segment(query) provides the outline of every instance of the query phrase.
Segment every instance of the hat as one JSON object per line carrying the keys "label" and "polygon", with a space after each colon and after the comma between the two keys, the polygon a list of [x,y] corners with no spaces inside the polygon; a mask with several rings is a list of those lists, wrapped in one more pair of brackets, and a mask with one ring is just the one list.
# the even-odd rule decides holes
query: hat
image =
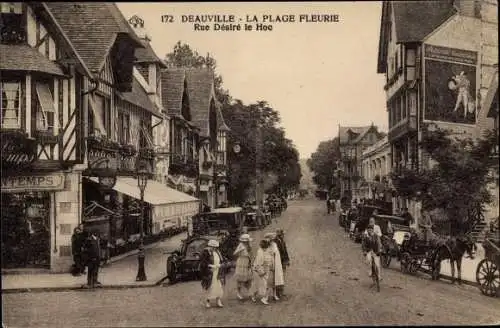
{"label": "hat", "polygon": [[215,240],[209,240],[209,241],[207,245],[207,246],[212,247],[219,247],[219,242]]}
{"label": "hat", "polygon": [[272,232],[268,232],[270,233],[266,233],[264,237],[264,238],[269,239],[267,238],[271,239],[274,239],[276,237],[276,233]]}
{"label": "hat", "polygon": [[283,229],[277,229],[276,232],[277,235],[284,234],[284,233]]}
{"label": "hat", "polygon": [[249,242],[253,240],[250,236],[249,234],[244,234],[240,236],[239,241],[244,242]]}

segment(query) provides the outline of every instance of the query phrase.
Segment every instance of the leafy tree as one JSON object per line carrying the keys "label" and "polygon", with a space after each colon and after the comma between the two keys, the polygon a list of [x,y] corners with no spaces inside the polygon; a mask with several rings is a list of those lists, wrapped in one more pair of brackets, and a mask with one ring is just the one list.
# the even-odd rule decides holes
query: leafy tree
{"label": "leafy tree", "polygon": [[426,135],[419,145],[425,153],[429,154],[433,164],[428,168],[417,170],[402,169],[391,174],[392,180],[399,194],[406,197],[415,197],[421,200],[423,207],[432,210],[440,209],[443,214],[439,219],[449,224],[452,233],[456,234],[467,231],[476,221],[480,219],[485,205],[492,201],[492,196],[488,189],[488,184],[492,182],[491,171],[491,161],[490,156],[492,147],[497,143],[496,135],[490,131],[477,140],[467,139],[452,139],[450,131],[438,130]]}
{"label": "leafy tree", "polygon": [[337,170],[337,163],[339,152],[339,146],[338,137],[333,139],[321,142],[318,146],[316,151],[312,154],[310,159],[308,159],[307,164],[312,172],[314,173],[313,182],[320,188],[330,189],[340,184],[335,173],[336,168]]}
{"label": "leafy tree", "polygon": [[[271,107],[265,100],[246,105],[240,100],[232,98],[227,90],[223,89],[223,78],[216,72],[215,77],[215,89],[217,98],[222,105],[223,116],[226,123],[230,128],[228,144],[228,158],[231,165],[229,172],[230,187],[229,194],[233,201],[238,202],[244,201],[249,190],[253,188],[255,182],[257,126],[261,126],[262,148],[262,170],[265,177],[267,191],[275,191],[280,186],[285,189],[295,188],[299,185],[301,177],[298,152],[292,142],[286,138],[284,129],[280,127],[281,120],[278,112]],[[201,56],[197,51],[192,50],[190,46],[179,41],[174,47],[173,51],[165,56],[168,65],[172,67],[206,67],[216,71],[217,62],[209,53],[205,56]],[[239,155],[231,152],[235,141],[239,141],[242,147],[242,151]]]}

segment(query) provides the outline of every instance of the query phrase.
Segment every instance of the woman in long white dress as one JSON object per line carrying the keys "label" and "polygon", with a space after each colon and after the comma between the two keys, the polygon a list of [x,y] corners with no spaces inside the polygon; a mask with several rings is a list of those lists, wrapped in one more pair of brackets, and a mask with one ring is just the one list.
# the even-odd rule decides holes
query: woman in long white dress
{"label": "woman in long white dress", "polygon": [[270,242],[269,250],[271,254],[273,262],[273,269],[271,273],[272,275],[269,281],[269,287],[272,288],[272,297],[277,301],[280,299],[277,295],[277,290],[283,286],[284,286],[284,275],[282,266],[281,257],[278,247],[275,241],[274,241],[276,237],[276,233],[266,233],[265,238]]}
{"label": "woman in long white dress", "polygon": [[211,305],[211,301],[215,301],[217,306],[221,308],[224,307],[221,300],[224,294],[223,287],[225,277],[224,276],[225,263],[223,263],[223,258],[218,249],[219,245],[218,241],[214,240],[210,240],[200,259],[200,274],[202,278],[201,282],[203,289],[207,290],[207,294],[205,306],[210,309]]}
{"label": "woman in long white dress", "polygon": [[238,299],[243,300],[242,291],[244,290],[248,291],[251,287],[253,275],[251,263],[251,249],[250,244],[251,240],[252,240],[248,234],[244,234],[239,238],[240,242],[235,251],[233,255],[237,258],[235,268],[235,277],[237,281],[237,295]]}
{"label": "woman in long white dress", "polygon": [[273,268],[273,261],[272,254],[269,250],[269,241],[265,240],[262,240],[257,251],[254,261],[253,266],[253,270],[255,273],[255,282],[254,286],[255,290],[252,300],[256,303],[257,298],[260,299],[261,303],[268,305],[268,297],[271,292],[271,288],[269,286],[269,281]]}

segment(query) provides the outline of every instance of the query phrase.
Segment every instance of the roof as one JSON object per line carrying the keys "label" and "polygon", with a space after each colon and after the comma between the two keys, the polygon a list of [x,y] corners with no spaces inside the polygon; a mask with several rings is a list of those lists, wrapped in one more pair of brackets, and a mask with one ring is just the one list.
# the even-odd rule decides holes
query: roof
{"label": "roof", "polygon": [[160,117],[160,113],[156,109],[155,105],[150,99],[146,91],[140,84],[134,76],[132,84],[132,92],[118,92],[118,94],[122,99],[139,107],[146,110],[154,115]]}
{"label": "roof", "polygon": [[372,126],[371,126],[367,129],[363,129],[361,133],[353,140],[353,144],[354,142],[355,144],[359,142],[365,137],[367,133],[376,128],[373,124]]}
{"label": "roof", "polygon": [[182,98],[184,91],[184,82],[186,77],[185,70],[181,68],[169,68],[161,71],[162,95],[162,102],[167,111],[168,115],[181,115],[182,105]]}
{"label": "roof", "polygon": [[185,69],[189,96],[192,119],[193,124],[200,129],[200,136],[209,136],[209,121],[210,105],[212,98],[215,102],[213,91],[214,85],[214,74],[213,70],[206,68],[188,68],[190,69]]}
{"label": "roof", "polygon": [[242,211],[242,208],[240,207],[231,207],[227,208],[220,208],[212,209],[211,212],[210,212],[206,214],[210,214],[217,213],[215,214],[230,213],[237,213]]}
{"label": "roof", "polygon": [[345,127],[339,126],[339,135],[340,143],[346,143],[348,140],[348,131],[350,130],[355,133],[358,134],[366,134],[366,132],[373,126],[369,125],[371,126],[351,127]]}
{"label": "roof", "polygon": [[383,1],[379,43],[378,73],[384,73],[386,69],[386,63],[387,55],[385,50],[387,39],[387,26],[392,26],[389,23],[391,19],[391,4],[394,12],[394,24],[396,31],[396,43],[420,42],[427,36],[446,21],[457,12],[451,1],[447,0],[426,1]]}
{"label": "roof", "polygon": [[63,76],[65,75],[60,66],[43,55],[28,45],[10,45],[0,44],[0,70],[34,71],[46,73],[59,76]]}
{"label": "roof", "polygon": [[167,67],[163,61],[158,57],[152,48],[149,42],[145,40],[142,40],[142,45],[143,43],[144,48],[137,48],[135,52],[136,62],[139,63],[157,63],[161,66],[159,67],[165,68]]}
{"label": "roof", "polygon": [[221,108],[218,105],[217,110],[217,122],[218,130],[223,131],[230,131],[230,129],[226,124],[224,120]]}
{"label": "roof", "polygon": [[59,2],[47,2],[46,5],[69,39],[84,62],[92,72],[100,72],[104,64],[106,57],[114,43],[118,34],[127,34],[136,47],[143,47],[141,41],[129,25],[115,4],[102,2],[95,3],[87,2],[73,2],[69,3]]}

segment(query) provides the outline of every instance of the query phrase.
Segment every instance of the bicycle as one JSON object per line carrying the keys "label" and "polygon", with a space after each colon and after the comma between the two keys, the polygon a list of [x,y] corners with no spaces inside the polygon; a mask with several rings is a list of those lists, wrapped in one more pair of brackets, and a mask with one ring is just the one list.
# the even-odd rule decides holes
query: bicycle
{"label": "bicycle", "polygon": [[374,286],[376,286],[377,292],[380,292],[380,278],[379,269],[375,262],[375,257],[374,252],[371,252],[371,275],[373,282],[372,288]]}

